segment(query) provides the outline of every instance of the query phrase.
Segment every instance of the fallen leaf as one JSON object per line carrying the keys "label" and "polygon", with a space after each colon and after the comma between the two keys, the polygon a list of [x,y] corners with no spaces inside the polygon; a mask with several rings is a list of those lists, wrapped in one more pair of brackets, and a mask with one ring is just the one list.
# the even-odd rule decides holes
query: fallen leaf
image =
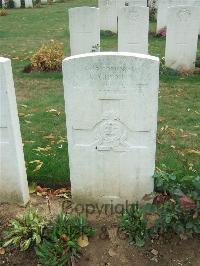
{"label": "fallen leaf", "polygon": [[117,254],[111,247],[108,252],[111,257],[118,255]]}
{"label": "fallen leaf", "polygon": [[188,149],[187,148],[186,153],[191,154],[193,154],[200,155],[200,151],[198,150],[191,149]]}
{"label": "fallen leaf", "polygon": [[60,112],[55,109],[49,109],[51,110],[47,110],[46,112],[55,114],[59,116],[60,114]]}
{"label": "fallen leaf", "polygon": [[86,235],[81,235],[77,240],[77,242],[80,247],[84,247],[88,246],[89,243],[88,238]]}
{"label": "fallen leaf", "polygon": [[1,247],[0,248],[0,255],[4,255],[5,253],[5,248]]}
{"label": "fallen leaf", "polygon": [[29,192],[30,194],[35,193],[36,189],[36,183],[32,182],[33,183],[29,184]]}
{"label": "fallen leaf", "polygon": [[34,172],[39,171],[43,164],[43,162],[39,160],[35,160],[28,163],[32,164],[36,163],[37,165],[33,171]]}
{"label": "fallen leaf", "polygon": [[185,208],[186,209],[194,209],[196,206],[195,202],[190,198],[186,196],[182,196],[180,199],[181,206]]}
{"label": "fallen leaf", "polygon": [[70,189],[68,188],[60,188],[62,189],[58,189],[53,192],[54,195],[57,195],[70,192]]}
{"label": "fallen leaf", "polygon": [[36,149],[32,149],[35,151],[40,152],[46,152],[52,149],[51,148],[48,144],[45,148],[41,147],[37,147]]}
{"label": "fallen leaf", "polygon": [[42,187],[41,186],[37,186],[35,190],[37,192],[42,193],[44,191]]}
{"label": "fallen leaf", "polygon": [[52,140],[50,139],[55,139],[55,137],[52,133],[48,135],[43,137],[45,139],[47,139]]}
{"label": "fallen leaf", "polygon": [[154,256],[158,256],[158,251],[154,249],[152,249],[151,252]]}

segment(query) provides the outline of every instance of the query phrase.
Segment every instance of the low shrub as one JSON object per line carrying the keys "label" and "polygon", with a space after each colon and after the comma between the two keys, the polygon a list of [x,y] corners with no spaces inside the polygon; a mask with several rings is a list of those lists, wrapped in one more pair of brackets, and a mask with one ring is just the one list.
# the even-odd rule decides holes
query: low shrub
{"label": "low shrub", "polygon": [[17,247],[19,246],[21,251],[25,251],[26,250],[31,246],[38,245],[41,241],[44,227],[46,226],[46,223],[44,219],[38,214],[37,210],[36,210],[31,207],[29,207],[27,211],[21,215],[17,216],[16,219],[11,220],[11,221],[5,233],[5,241],[3,246],[6,247],[12,245]]}
{"label": "low shrub", "polygon": [[168,174],[164,172],[160,172],[155,174],[154,178],[155,182],[155,189],[157,193],[153,200],[152,204],[146,204],[141,207],[137,204],[133,204],[130,210],[124,216],[124,212],[121,216],[120,226],[131,238],[132,242],[139,246],[143,246],[147,238],[158,238],[163,237],[171,238],[175,235],[178,235],[181,239],[185,239],[195,237],[200,237],[200,177],[188,176],[178,179],[174,174]]}
{"label": "low shrub", "polygon": [[0,16],[7,16],[8,13],[6,9],[4,8],[3,7],[0,11]]}
{"label": "low shrub", "polygon": [[51,223],[47,230],[45,235],[45,239],[40,245],[36,247],[36,253],[38,257],[40,265],[51,265],[58,266],[71,265],[75,263],[80,257],[79,252],[80,247],[88,245],[88,237],[94,234],[94,229],[87,225],[85,221],[82,216],[77,216],[70,214],[66,214],[62,213]]}
{"label": "low shrub", "polygon": [[53,40],[48,44],[47,45],[43,44],[42,46],[31,58],[31,67],[33,71],[43,71],[47,72],[52,71],[61,71],[62,66],[63,50],[63,44],[57,42]]}

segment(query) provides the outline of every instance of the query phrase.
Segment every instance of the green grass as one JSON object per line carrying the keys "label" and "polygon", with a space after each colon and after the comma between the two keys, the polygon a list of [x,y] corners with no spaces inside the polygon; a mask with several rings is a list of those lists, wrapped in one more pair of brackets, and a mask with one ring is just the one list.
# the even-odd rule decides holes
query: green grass
{"label": "green grass", "polygon": [[[95,6],[98,2],[94,0],[72,0],[65,3],[57,3],[50,6],[44,6],[41,8],[8,10],[8,16],[4,17],[0,17],[0,55],[11,58],[12,62],[13,70],[20,120],[29,183],[33,181],[47,185],[62,185],[69,180],[69,174],[66,135],[63,90],[62,77],[62,73],[31,73],[27,74],[22,72],[24,66],[28,64],[28,57],[44,43],[52,39],[57,40],[64,43],[64,50],[65,56],[69,56],[69,36],[67,8],[83,5]],[[199,150],[200,142],[198,137],[200,109],[198,97],[200,86],[200,76],[196,75],[183,77],[169,74],[161,75],[159,99],[159,112],[158,133],[157,156],[156,163],[157,167],[163,169],[174,172],[181,177],[184,175],[196,175],[200,168],[200,164],[199,155],[191,150]],[[162,57],[164,56],[165,40],[161,38],[150,37],[149,44],[149,48],[150,54]],[[101,40],[101,51],[117,51],[117,35],[107,36],[103,34]],[[34,171],[37,164],[29,162],[39,160],[44,163],[38,171]],[[49,151],[35,151],[39,147],[43,148],[51,146]],[[155,28],[155,23],[151,23],[150,28],[152,32]],[[46,112],[54,108],[59,114],[55,112]],[[200,41],[198,47],[198,54],[200,54]],[[50,135],[52,138],[45,138]]]}

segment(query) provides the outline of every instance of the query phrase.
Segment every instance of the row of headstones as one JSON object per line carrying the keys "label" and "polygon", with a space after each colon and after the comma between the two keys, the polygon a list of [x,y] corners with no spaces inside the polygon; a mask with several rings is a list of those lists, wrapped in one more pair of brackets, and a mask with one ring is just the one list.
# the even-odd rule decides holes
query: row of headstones
{"label": "row of headstones", "polygon": [[[66,58],[63,62],[63,67],[65,106],[67,121],[68,149],[70,165],[70,174],[72,197],[75,202],[88,203],[122,203],[140,200],[144,195],[153,192],[153,181],[152,177],[155,167],[156,135],[158,100],[159,74],[159,59],[147,55],[127,53],[107,52],[109,53],[92,53]],[[4,58],[0,58],[0,189],[0,202],[15,202],[26,204],[29,199],[28,188],[20,130],[11,65],[11,60]]]}
{"label": "row of headstones", "polygon": [[[25,8],[33,8],[33,0],[25,0]],[[21,0],[13,0],[14,4],[14,7],[17,8],[21,8]],[[2,7],[6,7],[6,1],[4,0],[2,0]],[[41,4],[47,4],[48,1],[46,0],[41,0]]]}
{"label": "row of headstones", "polygon": [[[195,64],[197,49],[200,14],[200,7],[184,6],[168,7],[167,32],[166,39],[165,60],[166,66],[175,69],[183,69],[187,70],[195,68]],[[102,10],[94,7],[78,7],[69,9],[69,18],[70,40],[71,55],[81,54],[91,52],[100,51],[100,28],[114,30],[112,27],[105,26],[105,23],[102,24],[101,15]],[[129,6],[118,9],[118,52],[128,52],[148,54],[148,43],[149,21],[149,8],[142,6]]]}
{"label": "row of headstones", "polygon": [[[167,22],[169,21],[168,16],[168,8],[174,6],[174,7],[179,6],[189,6],[200,7],[200,0],[156,0],[155,2],[152,0],[146,1],[148,0],[98,0],[98,6],[100,9],[100,17],[101,29],[104,30],[109,30],[113,32],[117,32],[117,20],[121,7],[128,6],[143,6],[147,7],[147,3],[150,8],[151,8],[154,3],[154,8],[158,9],[157,10],[157,33],[162,29],[166,27],[167,27]],[[200,18],[199,20],[199,33],[200,31]]]}

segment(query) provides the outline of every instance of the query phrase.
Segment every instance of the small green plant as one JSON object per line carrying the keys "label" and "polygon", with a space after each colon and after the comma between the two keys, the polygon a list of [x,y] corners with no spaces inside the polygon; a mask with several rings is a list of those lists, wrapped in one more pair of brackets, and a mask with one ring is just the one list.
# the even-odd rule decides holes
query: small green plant
{"label": "small green plant", "polygon": [[147,223],[144,217],[142,209],[139,207],[138,203],[131,205],[130,210],[128,210],[124,212],[123,213],[120,220],[120,225],[122,229],[123,230],[124,230],[129,237],[130,243],[133,243],[137,245],[138,246],[142,246],[146,243],[145,242],[147,235],[146,225]]}
{"label": "small green plant", "polygon": [[39,215],[37,210],[36,210],[30,206],[26,212],[21,215],[17,216],[16,219],[11,220],[10,224],[8,228],[5,233],[5,241],[3,246],[6,247],[10,245],[19,246],[21,251],[25,251],[26,250],[31,246],[37,245],[40,244],[43,232],[43,230],[46,225],[46,223],[44,219]]}
{"label": "small green plant", "polygon": [[86,222],[82,216],[77,216],[70,214],[66,214],[62,213],[57,217],[55,221],[53,221],[46,232],[46,236],[44,241],[36,248],[36,253],[38,257],[39,261],[42,265],[50,265],[59,266],[70,265],[74,263],[78,260],[79,256],[79,249],[83,242],[88,242],[87,237],[91,236],[95,233],[94,229],[87,225]]}

